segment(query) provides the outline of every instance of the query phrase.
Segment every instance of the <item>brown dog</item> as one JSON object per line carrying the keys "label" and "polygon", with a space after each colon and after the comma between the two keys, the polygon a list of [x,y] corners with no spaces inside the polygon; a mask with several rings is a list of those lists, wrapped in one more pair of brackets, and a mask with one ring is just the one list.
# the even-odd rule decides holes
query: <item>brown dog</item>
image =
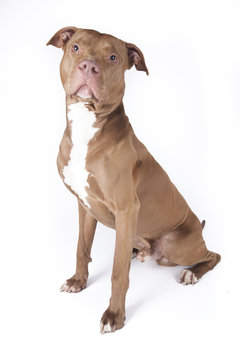
{"label": "brown dog", "polygon": [[161,167],[135,135],[124,110],[122,100],[124,92],[124,71],[135,65],[136,69],[148,73],[143,54],[135,45],[124,42],[112,36],[89,30],[67,27],[58,31],[47,44],[62,48],[64,52],[60,67],[61,79],[66,93],[67,125],[60,146],[57,163],[60,176],[67,187],[78,198],[80,223],[77,257],[76,273],[62,285],[61,290],[68,292],[78,292],[86,287],[88,275],[88,264],[91,260],[90,254],[97,221],[117,230],[112,280],[112,293],[109,306],[103,315],[101,321],[101,333],[112,332],[123,327],[125,316],[125,298],[129,283],[129,271],[133,248],[138,250],[136,257],[142,262],[149,255],[161,265],[172,266],[179,265],[192,267],[181,272],[180,281],[185,284],[194,284],[220,261],[220,255],[208,250],[202,236],[203,226]]}

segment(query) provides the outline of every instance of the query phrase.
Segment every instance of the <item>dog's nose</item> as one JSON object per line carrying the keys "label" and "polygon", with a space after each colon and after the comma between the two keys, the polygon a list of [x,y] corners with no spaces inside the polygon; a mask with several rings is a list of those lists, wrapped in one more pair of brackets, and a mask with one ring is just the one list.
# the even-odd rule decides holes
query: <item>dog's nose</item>
{"label": "dog's nose", "polygon": [[100,71],[100,69],[98,65],[95,61],[87,59],[86,60],[82,60],[79,64],[79,66],[78,66],[81,72],[82,71],[85,75],[92,76],[93,76],[99,73]]}

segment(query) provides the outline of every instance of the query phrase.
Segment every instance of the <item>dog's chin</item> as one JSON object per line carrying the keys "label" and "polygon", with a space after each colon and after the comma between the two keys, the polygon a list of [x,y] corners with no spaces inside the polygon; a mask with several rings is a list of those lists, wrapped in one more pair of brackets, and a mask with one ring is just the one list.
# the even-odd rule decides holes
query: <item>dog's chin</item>
{"label": "dog's chin", "polygon": [[97,102],[99,101],[92,90],[89,86],[85,84],[86,85],[82,85],[73,95],[79,99],[79,101],[90,103]]}
{"label": "dog's chin", "polygon": [[77,90],[75,94],[79,97],[83,99],[92,99],[94,95],[93,92],[89,86],[85,84],[86,85],[83,85]]}

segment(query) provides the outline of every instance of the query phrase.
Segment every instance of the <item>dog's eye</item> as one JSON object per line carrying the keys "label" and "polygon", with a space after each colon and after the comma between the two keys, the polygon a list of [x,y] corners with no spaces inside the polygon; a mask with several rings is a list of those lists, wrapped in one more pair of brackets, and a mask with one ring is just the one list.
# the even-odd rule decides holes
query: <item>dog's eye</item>
{"label": "dog's eye", "polygon": [[79,49],[80,48],[76,45],[74,45],[73,49],[75,50],[73,51],[78,51]]}
{"label": "dog's eye", "polygon": [[111,55],[109,59],[112,61],[116,61],[116,56],[115,55]]}

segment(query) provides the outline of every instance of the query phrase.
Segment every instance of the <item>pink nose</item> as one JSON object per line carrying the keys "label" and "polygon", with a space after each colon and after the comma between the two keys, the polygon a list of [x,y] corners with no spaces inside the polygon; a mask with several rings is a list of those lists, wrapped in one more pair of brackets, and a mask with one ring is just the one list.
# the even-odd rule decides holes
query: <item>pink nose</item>
{"label": "pink nose", "polygon": [[95,61],[86,59],[87,60],[82,60],[79,64],[79,66],[78,66],[81,72],[88,76],[94,76],[101,71],[99,67]]}

